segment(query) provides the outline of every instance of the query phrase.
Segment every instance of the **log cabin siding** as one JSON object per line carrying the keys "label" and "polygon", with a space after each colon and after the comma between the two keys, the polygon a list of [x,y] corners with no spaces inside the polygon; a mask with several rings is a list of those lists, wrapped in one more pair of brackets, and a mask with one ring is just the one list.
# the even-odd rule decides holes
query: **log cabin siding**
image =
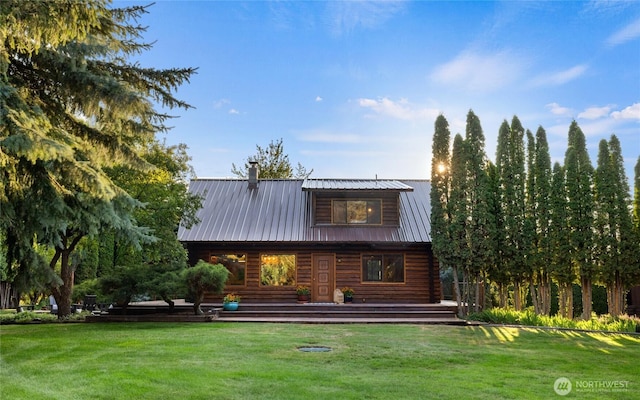
{"label": "log cabin siding", "polygon": [[[260,258],[262,254],[296,254],[296,285],[312,286],[312,255],[320,253],[335,255],[334,288],[340,289],[346,286],[355,289],[355,302],[384,303],[425,303],[440,301],[440,286],[437,261],[430,265],[430,253],[430,245],[414,245],[396,249],[386,246],[381,249],[376,246],[364,245],[319,246],[315,245],[284,245],[280,243],[266,244],[247,243],[244,247],[236,243],[232,247],[210,243],[189,243],[188,247],[191,265],[195,264],[199,259],[208,260],[211,254],[247,254],[246,286],[227,286],[224,293],[234,292],[242,296],[243,300],[252,303],[261,302],[266,303],[295,302],[297,297],[294,286],[273,287],[260,285]],[[362,257],[366,254],[400,254],[404,255],[405,281],[398,283],[375,283],[362,281]],[[205,302],[220,302],[223,295],[208,294],[205,298]]]}
{"label": "log cabin siding", "polygon": [[313,197],[314,223],[317,225],[332,225],[332,200],[337,199],[343,200],[348,199],[364,200],[365,199],[379,199],[382,203],[382,226],[399,226],[399,197],[398,193],[344,193],[321,193],[314,193]]}

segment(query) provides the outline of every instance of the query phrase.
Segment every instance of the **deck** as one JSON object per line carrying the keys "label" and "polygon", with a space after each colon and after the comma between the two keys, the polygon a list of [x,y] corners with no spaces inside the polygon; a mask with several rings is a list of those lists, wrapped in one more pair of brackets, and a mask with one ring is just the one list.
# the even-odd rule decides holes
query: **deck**
{"label": "deck", "polygon": [[466,321],[456,317],[456,305],[449,303],[439,304],[369,304],[299,303],[241,303],[238,311],[224,311],[220,304],[207,303],[200,305],[206,315],[198,316],[192,314],[192,305],[183,301],[177,301],[174,311],[170,315],[166,302],[152,302],[132,303],[125,314],[116,308],[107,315],[93,316],[86,319],[91,322],[166,321],[202,322],[206,321],[227,322],[303,323],[324,324],[372,323],[407,324],[433,324],[466,325]]}

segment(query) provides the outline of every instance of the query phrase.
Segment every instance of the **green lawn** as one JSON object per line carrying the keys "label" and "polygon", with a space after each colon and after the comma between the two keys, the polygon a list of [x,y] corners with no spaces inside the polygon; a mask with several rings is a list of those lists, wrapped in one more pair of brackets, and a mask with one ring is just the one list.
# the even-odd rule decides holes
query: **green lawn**
{"label": "green lawn", "polygon": [[[546,399],[576,398],[583,399],[640,399],[640,336],[603,334],[533,329],[399,325],[340,325],[193,323],[189,324],[127,323],[95,324],[65,323],[57,324],[0,326],[0,398],[5,399],[277,399]],[[568,378],[575,388],[562,398],[554,392],[554,381],[562,376]],[[579,389],[575,385],[603,385],[628,381],[623,391]],[[329,346],[334,350],[324,353],[302,353],[296,348],[309,345]]]}

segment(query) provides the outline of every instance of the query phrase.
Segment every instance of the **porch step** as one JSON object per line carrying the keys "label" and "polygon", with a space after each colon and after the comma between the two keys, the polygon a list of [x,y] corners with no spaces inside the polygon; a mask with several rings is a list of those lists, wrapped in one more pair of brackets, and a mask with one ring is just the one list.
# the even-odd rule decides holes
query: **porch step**
{"label": "porch step", "polygon": [[288,322],[311,323],[396,323],[429,324],[448,324],[465,325],[465,321],[457,318],[455,307],[435,304],[410,305],[404,304],[321,304],[314,303],[300,304],[247,304],[241,303],[238,311],[220,311],[217,321],[240,322]]}

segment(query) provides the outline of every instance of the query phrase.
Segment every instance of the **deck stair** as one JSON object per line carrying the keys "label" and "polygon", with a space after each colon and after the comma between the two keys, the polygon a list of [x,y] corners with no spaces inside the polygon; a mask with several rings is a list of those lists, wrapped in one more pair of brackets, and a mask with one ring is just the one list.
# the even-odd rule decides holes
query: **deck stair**
{"label": "deck stair", "polygon": [[297,304],[293,303],[255,304],[241,303],[238,311],[219,311],[218,321],[239,322],[287,322],[310,323],[389,323],[440,324],[465,325],[466,321],[457,318],[455,307],[437,304],[349,304],[315,303]]}

